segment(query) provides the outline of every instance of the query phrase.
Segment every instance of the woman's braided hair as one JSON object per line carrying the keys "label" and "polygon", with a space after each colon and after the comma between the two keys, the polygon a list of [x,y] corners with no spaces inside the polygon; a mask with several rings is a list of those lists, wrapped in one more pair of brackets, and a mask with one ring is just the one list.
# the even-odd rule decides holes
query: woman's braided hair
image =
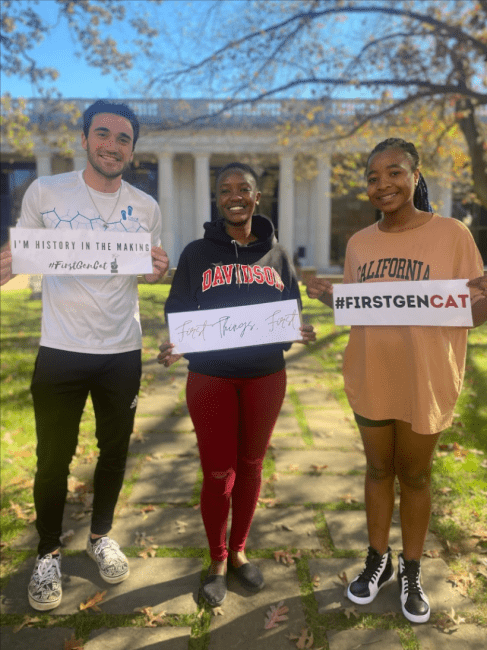
{"label": "woman's braided hair", "polygon": [[[377,153],[382,152],[388,149],[399,149],[406,153],[410,159],[413,172],[417,170],[419,165],[419,155],[414,144],[406,141],[400,138],[389,138],[376,145],[368,157],[367,162],[366,169],[368,169],[370,159]],[[418,181],[413,198],[414,206],[418,209],[427,212],[433,211],[428,198],[428,190],[424,178],[420,171]]]}

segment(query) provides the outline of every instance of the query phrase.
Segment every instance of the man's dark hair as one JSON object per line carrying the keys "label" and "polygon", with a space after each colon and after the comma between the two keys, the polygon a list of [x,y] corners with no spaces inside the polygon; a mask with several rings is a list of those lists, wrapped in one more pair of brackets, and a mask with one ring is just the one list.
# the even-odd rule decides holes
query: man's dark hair
{"label": "man's dark hair", "polygon": [[88,138],[89,130],[94,116],[101,113],[106,113],[115,114],[125,118],[130,122],[133,130],[133,149],[138,139],[140,126],[138,118],[132,110],[126,105],[122,103],[114,103],[103,100],[98,100],[84,111],[83,116],[83,131],[86,138]]}
{"label": "man's dark hair", "polygon": [[226,165],[219,170],[216,180],[216,187],[218,188],[219,183],[222,177],[230,171],[236,170],[241,172],[248,173],[253,177],[257,187],[258,183],[258,178],[257,174],[253,168],[249,165],[244,163],[237,162],[233,162]]}

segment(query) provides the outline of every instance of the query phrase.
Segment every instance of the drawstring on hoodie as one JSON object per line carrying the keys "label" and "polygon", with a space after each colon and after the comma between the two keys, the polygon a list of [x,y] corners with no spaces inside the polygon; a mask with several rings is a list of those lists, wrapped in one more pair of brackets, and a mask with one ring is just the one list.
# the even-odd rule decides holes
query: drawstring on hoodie
{"label": "drawstring on hoodie", "polygon": [[236,277],[238,285],[238,286],[239,291],[241,287],[240,268],[239,270],[238,257],[238,244],[237,240],[233,239],[232,238],[231,243],[234,244],[236,259],[237,257],[237,262],[235,270]]}

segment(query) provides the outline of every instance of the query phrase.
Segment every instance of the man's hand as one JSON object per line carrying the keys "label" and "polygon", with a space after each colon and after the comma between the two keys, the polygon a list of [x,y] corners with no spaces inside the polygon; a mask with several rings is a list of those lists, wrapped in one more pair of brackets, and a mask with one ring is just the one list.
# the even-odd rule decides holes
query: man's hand
{"label": "man's hand", "polygon": [[153,273],[144,275],[145,281],[150,284],[155,283],[164,276],[167,271],[169,267],[169,260],[167,255],[165,251],[160,247],[152,247],[151,252],[153,263]]}
{"label": "man's hand", "polygon": [[4,285],[11,279],[16,276],[12,273],[12,256],[9,242],[2,249],[0,253],[0,285]]}

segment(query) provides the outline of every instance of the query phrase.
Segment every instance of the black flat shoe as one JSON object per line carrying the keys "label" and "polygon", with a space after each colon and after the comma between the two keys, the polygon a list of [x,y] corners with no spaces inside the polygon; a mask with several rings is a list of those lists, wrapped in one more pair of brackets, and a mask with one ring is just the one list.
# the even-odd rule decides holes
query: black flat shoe
{"label": "black flat shoe", "polygon": [[226,575],[207,575],[201,586],[200,590],[201,594],[207,603],[212,607],[216,607],[221,605],[225,599],[227,594],[227,584]]}
{"label": "black flat shoe", "polygon": [[262,574],[259,568],[255,565],[249,562],[244,564],[237,568],[232,565],[230,561],[228,563],[228,570],[232,572],[237,578],[242,586],[247,590],[255,593],[261,590],[266,585]]}

